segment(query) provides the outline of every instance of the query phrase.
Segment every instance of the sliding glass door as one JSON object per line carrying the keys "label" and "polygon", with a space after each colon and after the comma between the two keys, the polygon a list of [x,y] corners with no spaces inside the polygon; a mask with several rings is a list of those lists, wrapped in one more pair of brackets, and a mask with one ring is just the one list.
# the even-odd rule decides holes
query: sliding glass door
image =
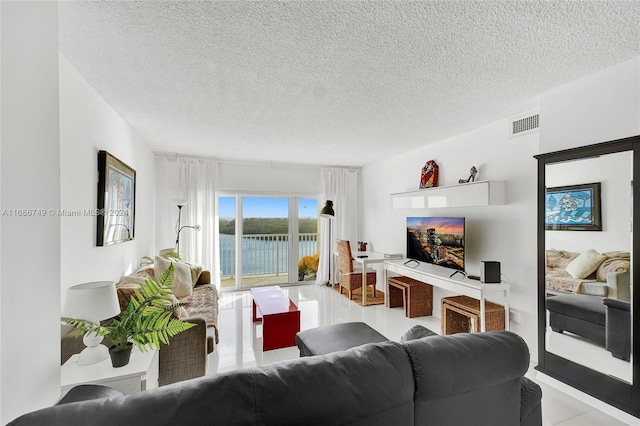
{"label": "sliding glass door", "polygon": [[317,199],[302,199],[294,197],[283,197],[230,195],[219,197],[220,245],[222,289],[237,289],[271,285],[279,285],[314,280],[317,269],[317,238],[318,204]]}

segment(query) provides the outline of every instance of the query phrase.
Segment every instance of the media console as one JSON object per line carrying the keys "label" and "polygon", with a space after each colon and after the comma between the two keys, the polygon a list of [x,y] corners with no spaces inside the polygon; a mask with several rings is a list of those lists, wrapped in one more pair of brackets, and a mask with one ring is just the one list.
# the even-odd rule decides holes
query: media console
{"label": "media console", "polygon": [[400,260],[384,260],[384,282],[387,282],[389,272],[409,277],[433,286],[447,290],[460,295],[465,295],[480,300],[481,331],[486,331],[486,309],[485,302],[487,293],[497,293],[502,295],[505,315],[505,329],[509,331],[509,299],[510,285],[505,283],[485,284],[468,278],[462,273],[451,275],[452,270],[444,267],[429,264],[422,262],[412,261],[408,264],[404,264],[408,261],[404,259]]}

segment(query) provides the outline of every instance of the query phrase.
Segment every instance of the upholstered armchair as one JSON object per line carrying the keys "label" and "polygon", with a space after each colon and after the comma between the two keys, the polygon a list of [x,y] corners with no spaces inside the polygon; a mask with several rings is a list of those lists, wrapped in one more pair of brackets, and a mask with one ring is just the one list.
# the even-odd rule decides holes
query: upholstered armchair
{"label": "upholstered armchair", "polygon": [[[337,247],[339,258],[339,275],[340,295],[345,289],[348,293],[349,299],[352,300],[352,292],[357,289],[362,287],[362,274],[366,271],[358,272],[354,272],[353,259],[349,241],[345,240],[337,240]],[[376,274],[373,270],[372,272],[366,272],[366,285],[373,287],[373,296],[376,297]]]}

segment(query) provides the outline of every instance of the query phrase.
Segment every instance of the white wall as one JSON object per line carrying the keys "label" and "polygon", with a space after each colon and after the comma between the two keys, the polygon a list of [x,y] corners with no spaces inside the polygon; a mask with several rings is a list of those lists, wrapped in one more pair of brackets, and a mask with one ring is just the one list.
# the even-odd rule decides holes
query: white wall
{"label": "white wall", "polygon": [[565,250],[581,253],[586,249],[592,248],[601,253],[609,251],[631,251],[631,187],[633,164],[632,152],[628,151],[571,162],[564,162],[547,166],[546,175],[546,188],[597,182],[601,182],[601,207],[602,231],[546,231],[545,244],[548,249]]}
{"label": "white wall", "polygon": [[640,134],[640,56],[630,60],[542,94],[540,100],[541,107],[540,112],[540,152],[544,153],[632,136]]}
{"label": "white wall", "polygon": [[[385,252],[405,252],[404,226],[406,216],[419,215],[465,216],[467,220],[467,270],[471,273],[478,273],[480,260],[496,260],[502,263],[502,271],[512,284],[511,307],[523,314],[521,324],[511,324],[513,330],[522,336],[529,345],[533,361],[537,359],[537,327],[536,226],[537,162],[531,157],[535,154],[596,143],[640,134],[640,57],[634,59],[565,85],[540,95],[540,133],[507,139],[506,119],[458,136],[367,166],[363,170],[363,182],[364,238],[372,243],[372,249]],[[471,165],[478,167],[480,180],[506,180],[507,205],[476,208],[405,210],[392,210],[389,194],[417,189],[421,168],[428,159],[434,159],[440,166],[439,186],[455,184],[459,178],[466,178]],[[613,247],[610,243],[602,242],[602,251]],[[434,292],[434,303],[438,302],[439,293]]]}
{"label": "white wall", "polygon": [[[364,238],[370,241],[375,252],[405,253],[406,216],[464,216],[466,220],[466,268],[468,273],[479,275],[480,261],[485,260],[500,261],[502,274],[512,285],[511,300],[512,308],[522,313],[522,324],[511,323],[512,330],[523,336],[535,355],[537,331],[536,288],[536,163],[533,157],[538,151],[538,133],[508,139],[508,120],[505,119],[467,133],[367,166],[363,170]],[[439,164],[439,186],[456,184],[459,178],[468,178],[470,166],[475,165],[479,171],[477,180],[506,180],[506,205],[470,208],[418,209],[392,210],[390,194],[418,189],[421,167],[431,158]],[[440,317],[439,300],[444,294],[440,289],[434,289],[434,316]]]}
{"label": "white wall", "polygon": [[154,237],[155,166],[153,153],[150,148],[99,95],[64,57],[60,55],[60,132],[61,148],[60,153],[61,205],[62,209],[74,211],[97,208],[97,155],[99,150],[106,150],[136,170],[136,211],[134,240],[122,243],[101,247],[96,246],[96,216],[67,216],[61,218],[61,282],[63,303],[66,288],[82,282],[105,280],[118,281],[122,276],[134,271],[139,265],[142,256],[153,255]]}
{"label": "white wall", "polygon": [[[154,222],[153,207],[155,175],[152,151],[102,99],[58,52],[57,4],[53,2],[2,2],[2,82],[1,209],[39,208],[47,211],[46,217],[2,217],[1,226],[2,236],[0,256],[2,271],[0,276],[1,308],[1,422],[6,423],[20,414],[55,403],[60,397],[60,313],[66,288],[80,282],[99,280],[115,280],[136,268],[142,256],[152,253]],[[97,152],[101,149],[107,150],[137,170],[135,241],[105,247],[95,247],[96,216],[61,216],[48,211],[96,209],[97,203]],[[25,316],[25,301],[29,314]]]}
{"label": "white wall", "polygon": [[0,369],[0,421],[3,425],[21,413],[54,403],[59,397],[59,355],[60,241],[60,220],[55,215],[15,216],[16,209],[57,209],[60,205],[58,85],[58,43],[57,4],[53,2],[1,2],[1,67],[2,91],[1,95],[0,194],[0,208],[6,213],[1,216],[0,261],[2,265],[0,276],[0,346],[2,350]]}

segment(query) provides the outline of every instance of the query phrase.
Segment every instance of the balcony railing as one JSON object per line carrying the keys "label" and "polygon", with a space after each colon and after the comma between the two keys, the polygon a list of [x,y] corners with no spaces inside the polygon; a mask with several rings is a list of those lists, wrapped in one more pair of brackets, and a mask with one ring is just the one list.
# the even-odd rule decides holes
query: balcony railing
{"label": "balcony railing", "polygon": [[[289,239],[288,234],[254,234],[242,236],[242,276],[265,275],[278,275],[288,273]],[[221,278],[235,277],[236,272],[236,235],[220,235],[220,246]],[[319,251],[318,233],[301,233],[299,237],[298,259],[315,254]]]}

